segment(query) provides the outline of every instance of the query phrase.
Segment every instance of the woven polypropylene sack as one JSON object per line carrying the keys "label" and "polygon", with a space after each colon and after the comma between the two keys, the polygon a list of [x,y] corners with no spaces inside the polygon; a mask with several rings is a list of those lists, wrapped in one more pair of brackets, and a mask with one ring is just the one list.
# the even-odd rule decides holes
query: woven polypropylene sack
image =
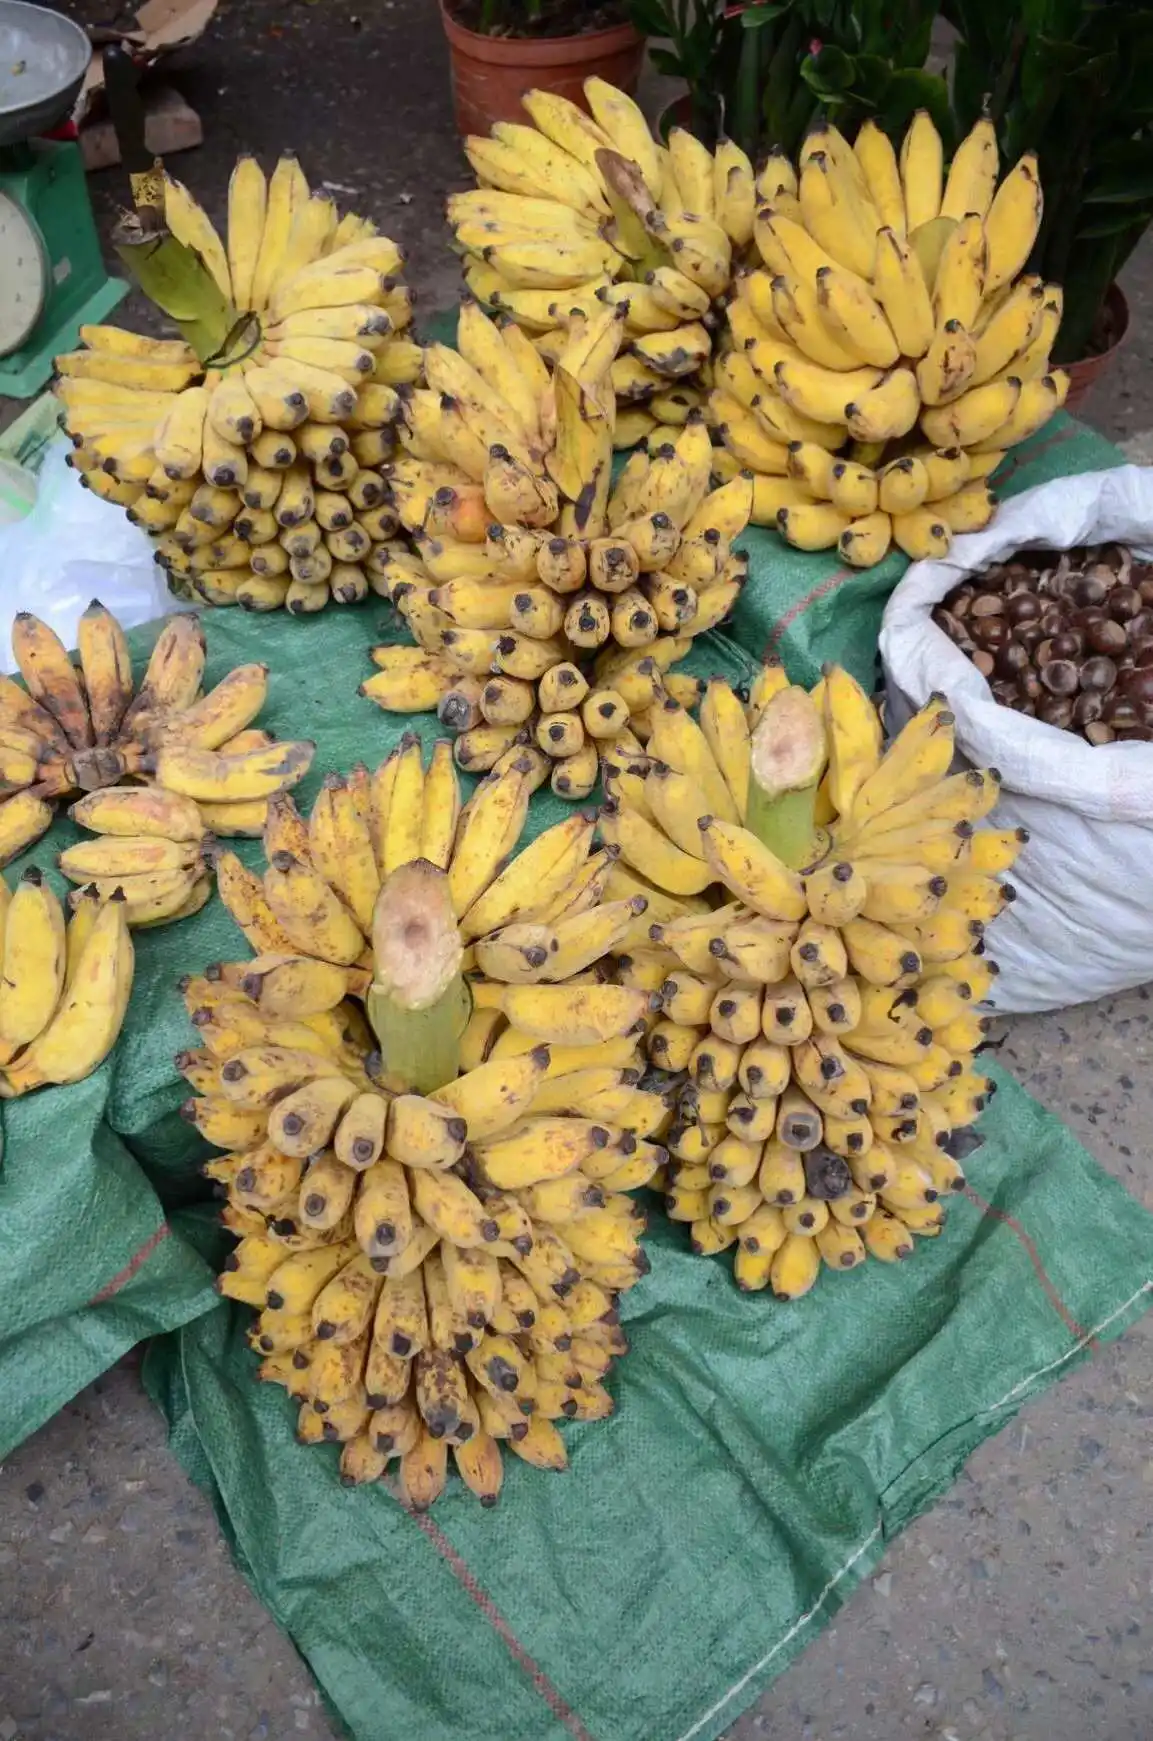
{"label": "woven polypropylene sack", "polygon": [[824,1276],[810,1297],[790,1305],[736,1291],[729,1260],[691,1257],[685,1232],[654,1218],[651,1273],[622,1302],[632,1351],[612,1369],[613,1419],[563,1429],[572,1469],[562,1476],[531,1470],[509,1455],[499,1508],[486,1512],[456,1480],[426,1518],[411,1516],[383,1486],[349,1491],[338,1483],[335,1447],[300,1447],[293,1438],[294,1406],[277,1387],[254,1384],[244,1309],[224,1307],[153,1346],[145,1380],[171,1423],[173,1448],[212,1496],[245,1575],[300,1648],[355,1741],[402,1735],[409,1741],[707,1741],[727,1727],[833,1614],[881,1556],[886,1542],[946,1488],[974,1448],[1083,1355],[1091,1339],[1114,1337],[1149,1304],[1153,1219],[1097,1168],[1072,1136],[1000,1072],[1001,1092],[981,1122],[988,1142],[969,1164],[974,1190],[951,1204],[947,1230],[900,1267],[871,1263],[848,1275]]}

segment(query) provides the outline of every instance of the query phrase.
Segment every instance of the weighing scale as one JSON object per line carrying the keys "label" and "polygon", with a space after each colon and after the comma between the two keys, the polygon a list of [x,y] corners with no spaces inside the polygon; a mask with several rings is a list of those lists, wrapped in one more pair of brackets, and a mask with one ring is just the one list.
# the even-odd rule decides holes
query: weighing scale
{"label": "weighing scale", "polygon": [[106,274],[89,198],[82,154],[78,143],[37,137],[58,125],[72,110],[91,57],[91,45],[84,31],[67,17],[21,0],[0,0],[0,395],[27,399],[52,377],[54,355],[77,347],[79,325],[100,322],[127,293],[127,284]]}

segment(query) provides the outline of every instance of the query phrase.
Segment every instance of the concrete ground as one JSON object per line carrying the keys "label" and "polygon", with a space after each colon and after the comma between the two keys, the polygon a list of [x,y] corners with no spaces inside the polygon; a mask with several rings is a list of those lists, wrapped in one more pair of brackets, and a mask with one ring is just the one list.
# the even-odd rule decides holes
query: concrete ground
{"label": "concrete ground", "polygon": [[[777,1736],[806,1741],[1146,1741],[1153,1732],[1153,1460],[1153,1322],[1148,1318],[1038,1401],[975,1455],[952,1491],[893,1546],[881,1569],[731,1734],[731,1741]],[[274,1741],[334,1735],[307,1670],[234,1569],[210,1509],[165,1449],[163,1427],[127,1364],[93,1385],[11,1457],[0,1472],[0,1741]],[[333,0],[225,0],[209,33],[172,71],[206,122],[207,145],[173,166],[220,216],[228,170],[237,152],[298,149],[307,172],[406,243],[425,309],[448,306],[458,283],[439,214],[444,190],[466,180],[451,124],[445,56],[430,0],[376,0],[360,14]],[[1147,1207],[1153,1208],[1153,1093],[1135,1068],[1148,1049],[1147,991],[1016,1024],[1001,1059]],[[1139,457],[1153,459],[1153,245],[1145,245],[1125,276],[1135,327],[1120,367],[1086,410],[1091,421]],[[126,194],[117,170],[94,178],[93,195],[103,227]],[[109,16],[98,0],[79,0],[67,9],[94,21]]]}

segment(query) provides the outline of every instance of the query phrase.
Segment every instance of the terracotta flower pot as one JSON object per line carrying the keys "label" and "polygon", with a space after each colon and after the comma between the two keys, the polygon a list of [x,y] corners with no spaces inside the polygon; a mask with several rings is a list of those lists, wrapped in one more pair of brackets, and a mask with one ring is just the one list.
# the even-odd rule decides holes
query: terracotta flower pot
{"label": "terracotta flower pot", "polygon": [[1112,317],[1112,330],[1116,335],[1112,344],[1105,351],[1063,366],[1071,378],[1065,408],[1072,412],[1082,403],[1096,384],[1113,369],[1121,349],[1127,339],[1130,325],[1130,312],[1126,297],[1118,283],[1114,282],[1106,293],[1105,304]]}
{"label": "terracotta flower pot", "polygon": [[485,36],[467,29],[452,18],[441,0],[441,15],[450,50],[456,120],[460,134],[486,134],[495,120],[526,121],[520,98],[527,89],[541,88],[567,97],[584,107],[583,80],[595,74],[631,94],[635,93],[643,60],[644,38],[629,24],[570,37],[530,39]]}

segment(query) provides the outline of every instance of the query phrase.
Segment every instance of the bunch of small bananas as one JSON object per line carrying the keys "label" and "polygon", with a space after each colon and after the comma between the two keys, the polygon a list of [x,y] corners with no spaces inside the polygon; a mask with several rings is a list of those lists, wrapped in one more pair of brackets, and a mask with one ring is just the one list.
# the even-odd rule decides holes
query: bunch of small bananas
{"label": "bunch of small bananas", "polygon": [[561,95],[532,89],[521,99],[532,125],[496,122],[491,138],[469,137],[464,147],[481,186],[449,197],[448,215],[465,262],[465,280],[479,301],[512,317],[544,357],[553,358],[565,346],[565,320],[575,309],[590,317],[603,302],[623,309],[628,345],[612,365],[611,380],[620,407],[616,444],[628,448],[662,425],[679,425],[702,398],[717,320],[713,305],[729,287],[733,253],[751,240],[756,199],[752,164],[738,146],[723,140],[713,154],[685,129],[672,128],[666,148],[653,138],[638,106],[621,91],[595,76],[583,84],[591,115]]}
{"label": "bunch of small bananas", "polygon": [[[534,783],[531,757],[510,754],[462,806],[450,743],[439,741],[426,768],[418,740],[409,734],[380,769],[328,777],[307,820],[286,793],[269,805],[263,877],[225,853],[218,868],[220,893],[258,956],[185,981],[182,990],[203,1047],[177,1055],[177,1068],[196,1091],[185,1114],[223,1155],[205,1167],[227,1198],[223,1222],[241,1240],[221,1277],[221,1291],[260,1310],[250,1336],[262,1377],[300,1399],[299,1437],[341,1441],[344,1478],[373,1481],[399,1456],[402,1490],[415,1507],[431,1504],[445,1484],[448,1451],[482,1504],[496,1501],[503,1475],[499,1442],[537,1467],[564,1468],[566,1451],[553,1421],[603,1418],[614,1406],[603,1382],[612,1358],[626,1351],[615,1298],[646,1273],[642,1216],[625,1193],[648,1182],[666,1157],[651,1135],[672,1117],[668,1096],[640,1087],[643,992],[600,981],[596,958],[634,933],[645,904],[634,896],[601,904],[617,853],[594,848],[595,816],[574,812],[514,857]],[[549,928],[548,983],[524,984],[508,930]]]}
{"label": "bunch of small bananas", "polygon": [[364,559],[397,529],[375,468],[392,453],[398,387],[419,378],[420,348],[403,335],[411,317],[412,293],[398,280],[404,254],[367,220],[351,214],[339,219],[332,199],[311,192],[295,157],[282,157],[268,180],[253,157],[240,158],[230,181],[227,248],[196,199],[178,181],[165,180],[165,216],[170,234],[200,255],[238,319],[218,354],[202,360],[184,340],[157,340],[105,325],[80,328],[85,348],[56,358],[66,426],[76,446],[71,458],[89,489],[127,509],[130,519],[156,538],[157,557],[176,592],[215,604],[309,612],[366,598],[371,583]]}
{"label": "bunch of small bananas", "polygon": [[997,879],[1019,852],[1025,832],[975,828],[997,802],[994,772],[948,773],[953,754],[952,716],[935,696],[884,751],[881,723],[870,700],[846,671],[830,667],[812,695],[766,666],[746,707],[720,679],[710,683],[697,721],[671,701],[655,713],[645,759],[614,758],[605,775],[611,799],[599,824],[602,838],[620,851],[613,891],[645,894],[650,940],[616,953],[617,982],[650,994],[647,1057],[661,1071],[688,1074],[675,1125],[661,1135],[670,1157],[660,1174],[671,1218],[691,1223],[694,1250],[711,1254],[736,1244],[735,1275],[740,1287],[795,1299],[810,1288],[822,1268],[851,1269],[870,1255],[886,1262],[909,1256],[914,1238],[940,1232],[945,1197],[965,1184],[957,1159],[977,1143],[968,1129],[994,1087],[973,1065],[989,1024],[979,1011],[995,976],[982,934],[1013,891]]}
{"label": "bunch of small bananas", "polygon": [[1042,194],[1035,153],[1027,152],[998,184],[998,153],[993,123],[979,120],[944,173],[942,141],[926,111],[914,116],[898,153],[876,123],[866,122],[851,147],[833,125],[821,123],[805,139],[798,172],[778,153],[758,176],[754,242],[763,266],[740,277],[729,310],[728,352],[715,363],[709,415],[735,467],[756,471],[754,518],[805,551],[837,546],[845,562],[864,567],[881,560],[893,542],[912,559],[944,556],[954,534],[984,528],[996,508],[988,480],[1008,449],[1037,431],[1065,401],[1069,377],[1048,365],[1062,313],[1062,290],[1023,272],[1041,224]]}
{"label": "bunch of small bananas", "polygon": [[18,613],[11,630],[14,655],[26,688],[0,676],[0,864],[9,862],[43,834],[53,820],[52,800],[83,793],[69,813],[80,824],[107,838],[69,848],[60,857],[60,867],[74,883],[94,884],[103,898],[120,889],[130,924],[155,924],[198,911],[210,894],[210,832],[227,836],[260,832],[267,797],[304,777],[315,747],[307,741],[277,743],[252,725],[267,694],[267,667],[254,663],[236,667],[205,695],[201,689],[207,655],[199,616],[181,613],[164,624],[137,690],[125,633],[111,612],[94,600],[78,621],[78,668],[53,630],[29,612]]}
{"label": "bunch of small bananas", "polygon": [[127,905],[118,888],[105,897],[94,885],[80,891],[67,921],[61,903],[38,867],[26,868],[14,893],[0,876],[0,1098],[14,1098],[44,1085],[74,1083],[91,1074],[111,1051],[123,1022],[133,983],[134,949],[128,926]]}
{"label": "bunch of small bananas", "polygon": [[443,723],[460,732],[458,759],[470,771],[487,769],[517,739],[532,741],[555,762],[554,791],[583,799],[597,780],[598,749],[630,732],[630,717],[650,707],[657,673],[687,653],[692,637],[717,624],[730,611],[746,574],[746,558],[733,548],[752,511],[752,478],[744,473],[711,490],[713,448],[699,411],[651,449],[638,448],[611,489],[612,428],[617,412],[609,374],[625,327],[619,309],[604,306],[569,320],[564,348],[550,369],[511,323],[500,328],[471,300],[461,310],[458,353],[434,344],[424,354],[428,387],[406,393],[401,438],[408,452],[385,468],[391,503],[416,548],[390,542],[373,553],[369,566],[411,628],[419,646],[377,648],[378,671],[361,692],[392,711],[438,708]]}

